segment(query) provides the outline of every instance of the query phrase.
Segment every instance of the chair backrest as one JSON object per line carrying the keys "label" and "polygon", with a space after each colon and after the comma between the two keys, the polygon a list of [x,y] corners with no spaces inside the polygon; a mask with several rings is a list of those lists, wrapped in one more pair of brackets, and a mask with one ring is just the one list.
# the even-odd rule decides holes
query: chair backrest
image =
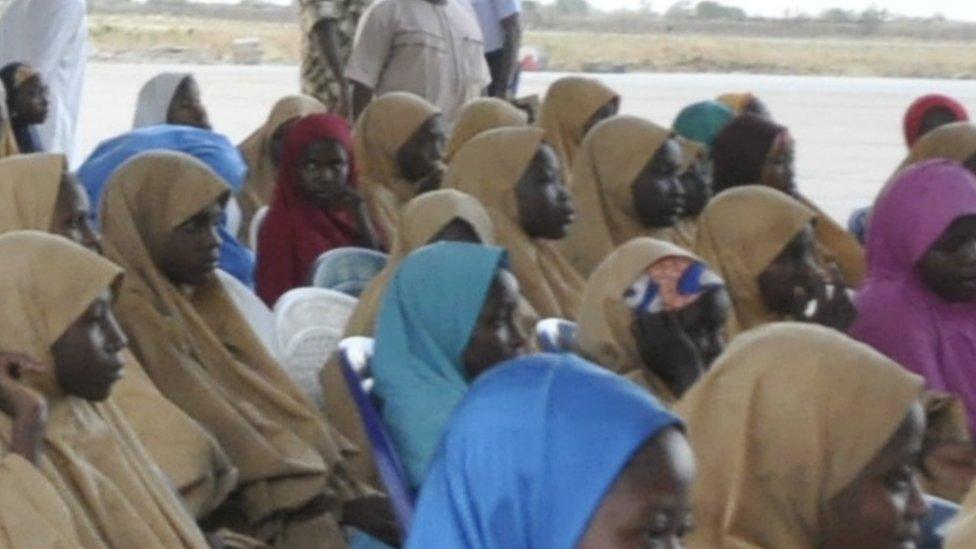
{"label": "chair backrest", "polygon": [[313,267],[311,275],[311,286],[336,290],[358,298],[372,280],[386,265],[388,258],[387,254],[363,248],[346,247],[332,250],[326,252],[318,258]]}
{"label": "chair backrest", "polygon": [[315,404],[321,412],[325,410],[325,398],[319,376],[324,365],[329,358],[334,355],[342,338],[342,333],[331,328],[309,327],[298,333],[288,340],[279,359],[279,363],[293,381]]}
{"label": "chair backrest", "polygon": [[578,335],[579,329],[577,324],[573,322],[556,318],[549,318],[539,321],[536,327],[536,336],[539,347],[543,352],[550,353],[576,353],[578,350]]}
{"label": "chair backrest", "polygon": [[264,206],[257,210],[253,217],[252,217],[248,231],[249,242],[252,249],[257,251],[258,243],[258,237],[260,229],[269,211],[269,206]]}
{"label": "chair backrest", "polygon": [[378,412],[371,394],[373,383],[370,369],[373,353],[373,339],[364,337],[352,337],[342,341],[339,346],[339,364],[350,393],[357,406],[365,431],[372,447],[373,457],[383,483],[391,502],[404,539],[408,536],[413,515],[414,495],[406,476],[400,457],[390,438]]}
{"label": "chair backrest", "polygon": [[959,505],[934,496],[924,495],[926,502],[929,506],[929,513],[922,521],[921,527],[922,531],[921,539],[918,545],[918,549],[941,549],[950,526],[960,509]]}
{"label": "chair backrest", "polygon": [[[286,351],[296,337],[312,327],[318,329],[323,333],[333,334],[337,344],[344,331],[349,318],[359,301],[339,291],[316,288],[297,288],[284,293],[276,303],[274,309],[274,354],[282,361],[285,357]],[[325,361],[329,357],[325,357],[320,365]]]}
{"label": "chair backrest", "polygon": [[217,270],[217,276],[226,291],[252,329],[268,350],[273,354],[275,342],[274,332],[275,328],[275,318],[271,311],[255,293],[231,275],[221,270]]}

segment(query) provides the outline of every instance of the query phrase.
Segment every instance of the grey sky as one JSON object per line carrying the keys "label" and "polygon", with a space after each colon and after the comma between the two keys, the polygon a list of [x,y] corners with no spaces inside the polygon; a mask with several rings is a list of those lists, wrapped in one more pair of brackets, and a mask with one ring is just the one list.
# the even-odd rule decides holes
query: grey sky
{"label": "grey sky", "polygon": [[[787,0],[780,1],[771,0],[719,0],[728,5],[734,5],[744,8],[749,14],[768,16],[780,16],[788,9],[794,10],[798,9],[806,13],[815,14],[826,8],[839,6],[849,9],[864,9],[874,5],[896,13],[915,16],[929,16],[939,12],[952,19],[976,21],[976,3],[969,0],[929,0],[922,2],[915,0]],[[592,5],[607,9],[638,7],[640,0],[590,0]],[[664,11],[677,0],[649,0],[654,11]]]}

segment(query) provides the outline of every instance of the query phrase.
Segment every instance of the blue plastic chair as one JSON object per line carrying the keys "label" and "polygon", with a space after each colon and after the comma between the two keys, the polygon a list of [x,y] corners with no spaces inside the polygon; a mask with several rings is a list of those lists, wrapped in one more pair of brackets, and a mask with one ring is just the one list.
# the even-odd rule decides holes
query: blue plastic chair
{"label": "blue plastic chair", "polygon": [[949,526],[958,513],[960,508],[957,504],[934,496],[924,495],[925,499],[930,508],[928,515],[921,521],[922,536],[918,546],[919,549],[942,549]]}
{"label": "blue plastic chair", "polygon": [[368,285],[380,272],[385,267],[388,260],[388,255],[377,251],[364,248],[345,247],[331,250],[323,254],[316,260],[311,273],[311,286],[339,291],[353,297],[358,298]]}
{"label": "blue plastic chair", "polygon": [[573,322],[556,318],[550,318],[539,321],[536,327],[536,337],[539,347],[543,352],[550,353],[577,353],[578,349],[578,337],[579,329],[577,324]]}
{"label": "blue plastic chair", "polygon": [[408,536],[410,525],[412,521],[415,497],[406,476],[405,469],[380,417],[377,404],[371,395],[374,384],[370,369],[374,346],[372,338],[360,337],[349,337],[339,343],[339,363],[349,391],[356,405],[372,449],[373,458],[391,503],[404,539]]}

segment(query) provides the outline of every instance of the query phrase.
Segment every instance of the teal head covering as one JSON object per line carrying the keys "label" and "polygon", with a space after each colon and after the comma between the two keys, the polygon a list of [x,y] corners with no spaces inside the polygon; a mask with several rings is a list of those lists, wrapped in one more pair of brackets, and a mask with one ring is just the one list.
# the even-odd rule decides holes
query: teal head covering
{"label": "teal head covering", "polygon": [[467,391],[469,384],[462,359],[498,270],[506,264],[506,252],[501,248],[464,243],[442,242],[417,250],[401,262],[383,297],[375,335],[376,347],[372,370],[375,380],[375,390],[382,403],[382,416],[414,487],[421,485],[444,428],[454,408]]}
{"label": "teal head covering", "polygon": [[705,145],[710,153],[716,138],[723,128],[735,117],[735,113],[726,105],[714,100],[709,100],[692,104],[684,108],[675,119],[673,126],[674,131],[679,135],[685,138]]}

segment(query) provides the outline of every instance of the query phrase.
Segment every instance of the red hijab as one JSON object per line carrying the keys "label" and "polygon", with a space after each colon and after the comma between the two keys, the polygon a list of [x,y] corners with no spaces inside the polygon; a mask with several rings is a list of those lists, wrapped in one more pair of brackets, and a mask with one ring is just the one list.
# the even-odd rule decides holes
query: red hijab
{"label": "red hijab", "polygon": [[346,151],[349,161],[347,185],[355,188],[358,184],[358,174],[353,153],[351,130],[344,118],[330,114],[314,114],[297,120],[290,128],[285,139],[282,161],[273,198],[258,237],[257,294],[271,307],[285,291],[308,285],[311,269],[316,259],[323,253],[332,249],[349,246],[366,246],[366,239],[358,226],[354,212],[350,210],[324,210],[309,199],[300,187],[301,169],[307,148],[312,142],[325,139],[337,140]]}
{"label": "red hijab", "polygon": [[937,94],[929,94],[916,99],[907,110],[904,120],[904,132],[906,143],[910,149],[916,141],[922,137],[920,133],[925,116],[934,109],[943,109],[949,111],[956,117],[956,121],[969,121],[969,116],[965,107],[956,100],[948,96]]}

